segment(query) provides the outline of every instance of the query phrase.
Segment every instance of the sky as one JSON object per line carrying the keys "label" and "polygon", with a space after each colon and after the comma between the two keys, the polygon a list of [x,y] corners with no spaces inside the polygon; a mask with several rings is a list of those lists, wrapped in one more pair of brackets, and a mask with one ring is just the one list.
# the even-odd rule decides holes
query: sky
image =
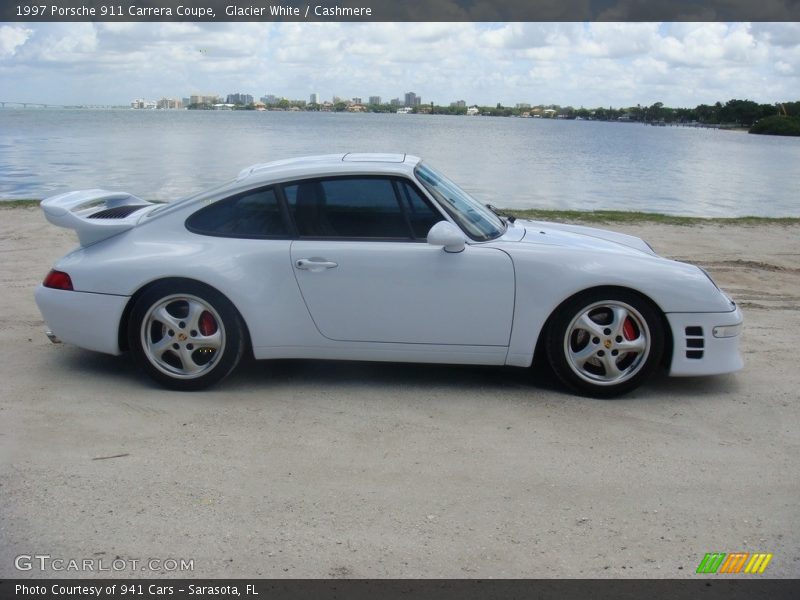
{"label": "sky", "polygon": [[323,99],[381,96],[384,102],[413,90],[426,103],[445,105],[457,100],[479,105],[550,104],[579,107],[650,105],[658,101],[673,107],[690,107],[738,98],[767,103],[800,99],[800,23],[200,23],[0,23],[0,100],[57,104],[99,104],[126,105],[135,98],[187,97],[193,93],[208,94],[251,93],[256,99],[267,94],[307,101],[313,91]]}

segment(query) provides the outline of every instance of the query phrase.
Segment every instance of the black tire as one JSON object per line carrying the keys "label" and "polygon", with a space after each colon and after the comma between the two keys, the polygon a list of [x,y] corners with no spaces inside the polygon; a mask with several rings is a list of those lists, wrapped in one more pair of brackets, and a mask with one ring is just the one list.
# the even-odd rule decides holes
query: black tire
{"label": "black tire", "polygon": [[192,280],[168,280],[154,284],[140,296],[133,306],[128,325],[129,346],[136,361],[151,378],[167,388],[184,391],[200,390],[219,382],[235,368],[243,355],[246,335],[240,316],[229,300],[213,288]]}
{"label": "black tire", "polygon": [[602,398],[609,398],[624,394],[640,386],[658,368],[664,348],[665,335],[662,318],[658,310],[650,302],[633,292],[615,288],[597,288],[574,296],[561,305],[552,316],[546,335],[546,347],[548,359],[555,373],[564,384],[580,394]]}

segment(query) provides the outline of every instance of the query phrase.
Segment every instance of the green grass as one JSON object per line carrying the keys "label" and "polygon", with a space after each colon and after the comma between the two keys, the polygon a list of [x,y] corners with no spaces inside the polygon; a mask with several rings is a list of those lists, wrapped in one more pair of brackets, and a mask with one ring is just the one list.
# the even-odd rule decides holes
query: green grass
{"label": "green grass", "polygon": [[17,208],[34,207],[38,207],[41,201],[37,199],[15,199],[11,200],[0,200],[0,208]]}
{"label": "green grass", "polygon": [[800,218],[792,217],[762,217],[750,216],[727,218],[711,218],[665,215],[666,214],[631,211],[581,211],[530,209],[499,209],[505,214],[509,214],[522,219],[553,221],[566,221],[580,223],[653,223],[675,225],[719,224],[732,224],[747,225],[770,224],[793,225],[800,224]]}
{"label": "green grass", "polygon": [[[563,221],[579,223],[652,223],[674,225],[721,224],[756,225],[761,224],[800,225],[800,217],[762,217],[750,216],[727,218],[709,218],[667,215],[658,213],[654,213],[631,211],[610,211],[604,210],[594,211],[555,210],[543,209],[499,209],[505,214],[512,215],[522,219],[553,221]],[[16,199],[14,200],[0,200],[0,209],[37,207],[41,201],[36,199]]]}

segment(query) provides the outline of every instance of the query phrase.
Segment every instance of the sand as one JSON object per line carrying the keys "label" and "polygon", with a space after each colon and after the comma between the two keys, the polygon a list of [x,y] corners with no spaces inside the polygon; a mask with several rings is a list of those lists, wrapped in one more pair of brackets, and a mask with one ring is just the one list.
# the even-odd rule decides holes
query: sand
{"label": "sand", "polygon": [[[601,401],[570,396],[546,375],[518,369],[295,361],[249,364],[212,391],[194,394],[169,393],[146,380],[125,357],[110,357],[48,342],[32,293],[54,262],[75,244],[72,232],[48,225],[36,208],[0,209],[0,378],[0,577],[88,576],[295,577],[691,577],[706,552],[773,552],[768,576],[800,577],[800,351],[800,226],[644,225],[608,226],[644,237],[663,255],[702,264],[743,307],[745,369],[735,375],[674,380],[663,375],[624,399]],[[192,571],[143,570],[115,572],[16,571],[14,557],[38,553],[61,559],[193,560]]]}

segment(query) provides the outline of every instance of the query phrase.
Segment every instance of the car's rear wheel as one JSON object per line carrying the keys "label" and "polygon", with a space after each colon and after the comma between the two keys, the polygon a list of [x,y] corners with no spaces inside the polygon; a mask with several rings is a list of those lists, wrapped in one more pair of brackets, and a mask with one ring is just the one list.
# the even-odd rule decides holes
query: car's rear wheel
{"label": "car's rear wheel", "polygon": [[203,389],[218,382],[233,370],[241,358],[244,348],[244,329],[237,311],[223,295],[208,286],[192,281],[166,281],[157,284],[145,291],[133,306],[128,331],[129,345],[137,361],[150,377],[166,387],[186,391]]}
{"label": "car's rear wheel", "polygon": [[609,290],[597,289],[574,297],[561,306],[551,321],[547,336],[547,352],[550,363],[557,376],[569,387],[581,393],[597,397],[611,397],[623,394],[637,387],[652,374],[659,364],[664,346],[664,330],[659,313],[650,303],[636,294],[625,290]]}

